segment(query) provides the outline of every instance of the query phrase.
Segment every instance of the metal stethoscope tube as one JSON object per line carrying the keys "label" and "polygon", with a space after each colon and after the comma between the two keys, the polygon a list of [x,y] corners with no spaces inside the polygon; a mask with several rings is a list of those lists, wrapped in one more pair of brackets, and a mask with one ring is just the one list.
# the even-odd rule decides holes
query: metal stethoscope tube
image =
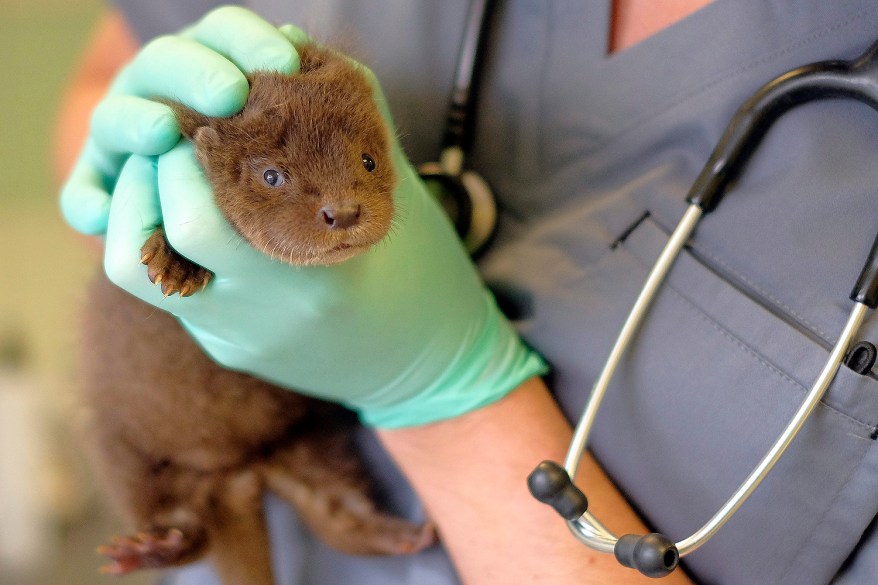
{"label": "metal stethoscope tube", "polygon": [[651,271],[622,329],[590,396],[576,429],[563,466],[546,460],[527,479],[534,497],[553,506],[566,520],[573,535],[585,545],[602,552],[613,552],[621,563],[651,577],[665,576],[677,567],[680,558],[698,549],[722,527],[756,489],[794,439],[827,390],[869,309],[874,309],[878,303],[878,237],[874,242],[867,260],[850,296],[854,306],[842,331],[823,368],[792,419],[758,464],[722,507],[694,534],[675,543],[661,534],[616,536],[588,511],[586,497],[573,483],[600,405],[620,360],[634,337],[666,275],[703,215],[715,209],[729,185],[737,176],[774,121],[794,107],[813,100],[842,97],[856,99],[878,110],[878,42],[862,56],[852,61],[828,61],[804,66],[781,75],[758,90],[737,112],[686,197],[690,204]]}

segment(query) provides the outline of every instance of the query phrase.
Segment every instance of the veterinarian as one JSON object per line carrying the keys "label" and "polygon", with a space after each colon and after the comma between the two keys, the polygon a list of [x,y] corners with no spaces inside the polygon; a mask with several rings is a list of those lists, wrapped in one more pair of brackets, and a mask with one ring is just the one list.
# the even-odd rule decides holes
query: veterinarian
{"label": "veterinarian", "polygon": [[[285,507],[270,503],[280,584],[636,583],[647,579],[575,541],[558,515],[529,496],[524,479],[541,459],[563,460],[575,420],[650,266],[686,207],[685,195],[737,107],[767,80],[807,62],[857,57],[878,38],[878,5],[869,0],[732,0],[501,1],[485,57],[475,142],[467,162],[491,183],[501,207],[497,237],[478,263],[485,290],[448,229],[437,228],[418,178],[405,164],[396,197],[403,202],[397,233],[364,257],[334,268],[294,271],[295,293],[269,285],[293,270],[235,244],[167,110],[147,98],[169,95],[211,115],[229,115],[241,108],[247,89],[244,73],[257,69],[295,70],[294,28],[279,29],[240,7],[211,11],[215,2],[122,1],[103,19],[74,85],[61,126],[70,149],[59,156],[74,168],[61,197],[66,218],[77,230],[106,237],[106,268],[116,283],[177,316],[217,361],[349,405],[368,425],[361,442],[394,512],[417,517],[427,514],[438,524],[444,545],[408,558],[345,558],[312,541]],[[691,534],[724,503],[786,424],[821,366],[851,307],[846,297],[878,231],[878,114],[864,105],[834,99],[800,107],[778,121],[719,210],[703,220],[688,250],[679,258],[623,364],[594,428],[581,477],[593,511],[616,532]],[[778,466],[725,527],[664,582],[740,584],[867,584],[878,574],[878,387],[874,375],[842,367],[822,403]],[[376,73],[408,159],[416,163],[436,158],[468,2],[323,1],[246,3],[270,22],[295,22],[322,40],[342,37]],[[137,252],[146,235],[162,218],[173,246],[217,275],[201,296],[164,298],[146,280]],[[213,585],[208,569],[196,565],[166,577],[174,585]],[[389,305],[380,293],[384,279],[404,274],[406,306]],[[869,320],[858,337],[876,342],[878,322]],[[85,112],[98,103],[89,131]],[[89,134],[81,155],[72,145]],[[109,93],[106,86],[128,62]]]}

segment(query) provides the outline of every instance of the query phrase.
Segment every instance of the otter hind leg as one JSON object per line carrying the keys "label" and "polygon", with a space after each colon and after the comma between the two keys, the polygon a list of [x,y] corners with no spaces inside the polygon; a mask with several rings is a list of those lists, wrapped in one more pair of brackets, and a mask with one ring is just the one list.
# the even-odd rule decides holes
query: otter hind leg
{"label": "otter hind leg", "polygon": [[206,541],[206,533],[203,526],[178,524],[170,526],[154,526],[146,527],[132,535],[115,536],[110,543],[98,548],[98,553],[106,557],[107,563],[100,568],[101,572],[116,575],[123,575],[139,569],[157,569],[183,565],[198,559],[204,552]]}
{"label": "otter hind leg", "polygon": [[278,450],[264,466],[263,471],[269,489],[294,506],[303,522],[325,543],[342,552],[359,555],[396,555],[416,553],[434,544],[438,539],[433,523],[417,524],[379,511],[370,495],[369,484],[363,467],[343,437],[319,437],[315,439],[301,437],[293,444]]}

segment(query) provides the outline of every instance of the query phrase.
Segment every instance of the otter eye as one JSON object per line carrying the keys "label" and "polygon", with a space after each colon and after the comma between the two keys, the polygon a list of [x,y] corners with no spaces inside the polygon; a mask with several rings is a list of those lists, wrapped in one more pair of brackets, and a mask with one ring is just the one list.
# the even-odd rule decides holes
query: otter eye
{"label": "otter eye", "polygon": [[284,183],[284,177],[282,173],[274,169],[269,169],[263,172],[263,179],[266,184],[273,187],[278,187]]}
{"label": "otter eye", "polygon": [[367,153],[362,153],[361,158],[364,167],[368,172],[372,172],[376,168],[376,164],[372,156]]}

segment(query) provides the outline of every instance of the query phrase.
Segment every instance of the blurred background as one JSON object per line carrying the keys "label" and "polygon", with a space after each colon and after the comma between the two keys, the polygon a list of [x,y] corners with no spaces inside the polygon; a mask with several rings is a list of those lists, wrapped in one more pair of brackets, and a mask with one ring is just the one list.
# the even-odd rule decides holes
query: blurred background
{"label": "blurred background", "polygon": [[53,174],[51,147],[54,127],[62,93],[103,5],[97,0],[0,0],[0,78],[4,83],[0,96],[3,126],[0,135],[0,335],[0,585],[141,585],[156,581],[152,574],[116,579],[97,574],[100,560],[94,549],[118,528],[94,493],[74,438],[73,425],[77,415],[73,400],[76,384],[74,369],[78,307],[85,302],[84,287],[99,261],[86,239],[75,235],[61,220],[56,205],[57,179]]}

